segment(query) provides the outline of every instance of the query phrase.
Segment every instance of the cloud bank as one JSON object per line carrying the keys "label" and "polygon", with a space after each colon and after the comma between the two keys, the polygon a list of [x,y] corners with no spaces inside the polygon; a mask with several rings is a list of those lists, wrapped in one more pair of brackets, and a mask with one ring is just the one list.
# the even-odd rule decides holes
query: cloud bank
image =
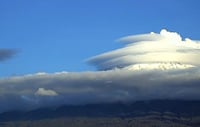
{"label": "cloud bank", "polygon": [[4,61],[11,58],[17,53],[16,50],[8,49],[0,49],[0,62],[3,61]]}
{"label": "cloud bank", "polygon": [[194,59],[199,55],[199,45],[198,41],[194,41],[187,39],[184,42],[177,33],[169,32],[162,30],[160,34],[153,33],[141,35],[131,36],[120,39],[127,42],[124,48],[116,50],[93,57],[88,61],[99,69],[107,71],[69,72],[61,72],[49,74],[47,73],[39,73],[5,78],[0,80],[0,112],[17,109],[32,109],[44,106],[58,106],[64,104],[80,104],[95,103],[120,101],[124,102],[140,100],[165,99],[200,100],[200,71],[198,59]]}
{"label": "cloud bank", "polygon": [[196,100],[200,100],[200,74],[200,70],[194,69],[185,70],[179,71],[158,71],[160,70],[135,71],[116,69],[116,70],[93,72],[60,73],[48,74],[38,74],[15,77],[8,78],[0,80],[0,112],[2,111],[14,109],[31,109],[43,106],[53,106],[65,104],[83,104],[92,103],[109,102],[122,101],[124,102],[138,100],[163,99],[173,99]]}

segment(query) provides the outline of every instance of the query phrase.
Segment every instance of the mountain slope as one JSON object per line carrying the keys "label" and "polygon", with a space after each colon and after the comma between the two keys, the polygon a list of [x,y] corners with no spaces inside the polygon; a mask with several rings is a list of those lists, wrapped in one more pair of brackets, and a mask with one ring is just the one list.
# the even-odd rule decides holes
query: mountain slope
{"label": "mountain slope", "polygon": [[170,100],[153,100],[151,101],[140,101],[129,103],[124,103],[116,102],[118,103],[100,104],[76,105],[64,105],[60,107],[52,108],[47,107],[34,110],[30,111],[13,111],[5,112],[0,114],[0,121],[7,121],[28,120],[36,120],[50,118],[72,117],[119,117],[123,118],[132,117],[145,116],[151,114],[155,114],[155,113],[160,116],[165,114],[167,113],[171,115],[171,116],[182,117],[191,117],[200,116],[200,101],[192,101]]}

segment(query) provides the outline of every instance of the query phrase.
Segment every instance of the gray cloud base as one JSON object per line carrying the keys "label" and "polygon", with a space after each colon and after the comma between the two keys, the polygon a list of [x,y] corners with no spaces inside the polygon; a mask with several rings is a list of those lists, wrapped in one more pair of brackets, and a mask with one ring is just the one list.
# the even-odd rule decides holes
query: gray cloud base
{"label": "gray cloud base", "polygon": [[[116,69],[116,70],[94,72],[70,73],[40,74],[42,73],[17,77],[13,77],[0,80],[0,112],[13,109],[31,109],[43,106],[54,106],[64,104],[83,104],[92,103],[109,102],[120,101],[124,102],[140,100],[161,99],[173,99],[196,100],[200,100],[200,69],[191,69],[175,71],[161,71],[157,70],[143,71],[132,71]],[[37,93],[40,89],[40,94]]]}

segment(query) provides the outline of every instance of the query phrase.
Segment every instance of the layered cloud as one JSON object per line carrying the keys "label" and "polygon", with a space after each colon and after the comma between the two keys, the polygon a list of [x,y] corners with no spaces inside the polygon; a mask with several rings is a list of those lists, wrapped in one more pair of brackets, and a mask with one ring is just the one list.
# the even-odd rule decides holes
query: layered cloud
{"label": "layered cloud", "polygon": [[152,32],[148,34],[136,35],[125,37],[118,40],[125,43],[125,47],[93,57],[88,60],[89,63],[95,66],[100,70],[106,70],[116,68],[122,68],[137,64],[141,64],[162,63],[177,63],[185,65],[189,67],[190,65],[194,66],[198,66],[200,65],[200,61],[196,60],[200,57],[200,45],[199,41],[195,41],[187,38],[183,40],[180,35],[174,32],[168,32],[168,31],[164,29],[158,34],[159,33],[154,33]]}
{"label": "layered cloud", "polygon": [[140,100],[163,99],[173,99],[196,100],[200,100],[200,73],[199,62],[197,56],[199,56],[199,45],[198,41],[194,41],[187,39],[183,41],[178,33],[167,32],[166,30],[162,30],[160,34],[153,33],[126,37],[119,40],[127,42],[124,48],[113,51],[96,56],[90,59],[89,62],[94,65],[99,69],[107,71],[72,72],[61,72],[49,74],[47,73],[39,73],[0,79],[0,112],[9,110],[20,109],[31,109],[46,106],[58,106],[64,104],[80,104],[95,103],[120,101],[124,102]]}
{"label": "layered cloud", "polygon": [[4,61],[11,58],[16,54],[16,50],[8,49],[0,49],[0,62],[3,61]]}
{"label": "layered cloud", "polygon": [[2,111],[14,109],[30,109],[39,107],[44,106],[56,106],[64,104],[82,104],[93,103],[108,102],[123,101],[123,102],[139,100],[160,99],[173,99],[200,100],[200,69],[194,69],[180,70],[171,70],[167,71],[151,70],[136,71],[124,70],[119,69],[107,71],[74,73],[69,73],[39,74],[30,75],[15,77],[8,78],[0,80],[0,112]]}

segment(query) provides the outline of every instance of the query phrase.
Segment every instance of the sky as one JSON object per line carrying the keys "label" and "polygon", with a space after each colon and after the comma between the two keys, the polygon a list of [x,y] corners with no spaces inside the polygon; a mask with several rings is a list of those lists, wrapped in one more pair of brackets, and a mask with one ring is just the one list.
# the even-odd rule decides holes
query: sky
{"label": "sky", "polygon": [[199,38],[200,29],[199,0],[168,0],[164,1],[152,0],[135,0],[117,1],[111,0],[107,1],[87,0],[62,0],[51,1],[39,0],[30,1],[26,0],[8,0],[6,1],[0,1],[0,45],[0,112],[19,109],[28,110],[46,106],[59,106],[65,104],[71,104],[75,105],[80,104],[114,102],[127,102],[141,100],[170,99],[189,100],[200,100],[200,63],[198,59],[200,58],[200,36]]}
{"label": "sky", "polygon": [[10,59],[5,60],[0,63],[1,77],[7,77],[11,76],[31,74],[39,72],[44,72],[51,73],[63,71],[77,72],[82,71],[95,70],[95,66],[88,65],[85,61],[92,56],[116,49],[123,45],[115,41],[118,39],[128,35],[148,33],[153,31],[159,33],[161,29],[166,29],[170,31],[176,31],[182,35],[182,37],[188,37],[197,40],[199,39],[200,27],[200,14],[199,16],[200,9],[198,6],[200,3],[198,0],[167,0],[163,1],[157,0],[117,0],[119,1],[113,0],[63,0],[36,0],[32,1],[28,0],[4,0],[0,2],[0,45],[1,43],[0,49],[7,49],[15,50],[16,54]]}

